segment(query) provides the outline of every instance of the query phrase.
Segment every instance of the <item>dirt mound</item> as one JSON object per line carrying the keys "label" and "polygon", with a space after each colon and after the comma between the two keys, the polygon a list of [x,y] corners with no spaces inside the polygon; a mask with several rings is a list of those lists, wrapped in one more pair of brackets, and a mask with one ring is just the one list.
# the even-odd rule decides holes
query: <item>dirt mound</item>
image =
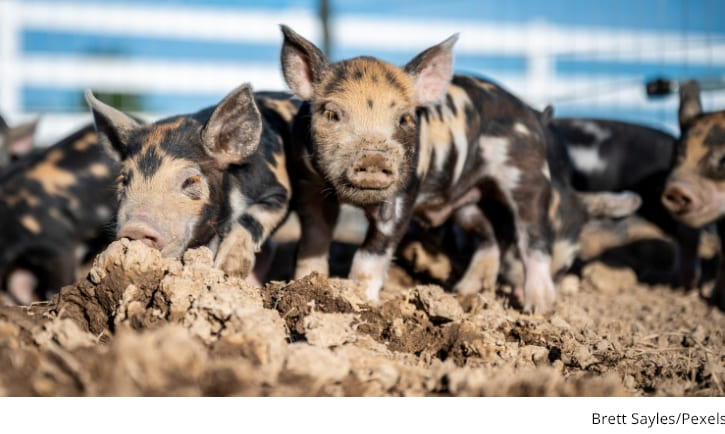
{"label": "dirt mound", "polygon": [[0,308],[0,395],[533,395],[722,395],[725,378],[724,314],[708,307],[695,292],[685,294],[668,288],[640,285],[631,269],[613,269],[599,262],[585,266],[581,279],[570,275],[560,283],[556,314],[546,317],[524,314],[508,306],[507,289],[460,298],[433,285],[418,285],[395,266],[391,271],[379,305],[367,304],[355,282],[313,274],[293,282],[274,281],[259,289],[212,268],[212,254],[206,247],[187,252],[181,260],[167,259],[138,242],[120,240],[98,256],[86,279],[64,288],[51,302],[26,307]]}

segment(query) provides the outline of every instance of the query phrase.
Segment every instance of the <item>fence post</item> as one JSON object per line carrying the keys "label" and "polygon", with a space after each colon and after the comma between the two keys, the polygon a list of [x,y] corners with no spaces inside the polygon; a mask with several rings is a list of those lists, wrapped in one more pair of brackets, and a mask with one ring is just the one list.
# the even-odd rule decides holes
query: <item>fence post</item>
{"label": "fence post", "polygon": [[21,112],[20,95],[21,79],[20,62],[20,33],[22,26],[20,22],[20,3],[16,0],[2,0],[0,4],[0,112],[12,119],[17,117]]}
{"label": "fence post", "polygon": [[526,90],[526,94],[529,95],[530,103],[537,105],[549,102],[552,96],[550,87],[556,78],[555,63],[556,48],[552,47],[553,28],[548,23],[541,21],[531,21],[526,26],[527,42],[525,50],[526,64],[525,82]]}

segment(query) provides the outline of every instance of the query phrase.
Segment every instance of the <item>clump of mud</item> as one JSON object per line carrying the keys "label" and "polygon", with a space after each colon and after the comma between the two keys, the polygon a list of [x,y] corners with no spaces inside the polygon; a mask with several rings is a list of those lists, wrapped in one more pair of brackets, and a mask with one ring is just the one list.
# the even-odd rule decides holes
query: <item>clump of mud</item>
{"label": "clump of mud", "polygon": [[138,242],[120,240],[98,256],[86,278],[63,289],[51,302],[28,307],[0,308],[0,395],[278,395],[373,396],[444,395],[722,395],[725,378],[724,314],[708,307],[694,292],[686,294],[668,288],[640,285],[631,271],[614,269],[597,262],[584,267],[581,279],[570,275],[560,283],[556,314],[547,317],[525,314],[507,306],[508,295],[502,292],[459,297],[432,285],[417,285],[398,268],[392,268],[380,305],[367,304],[355,282],[312,274],[298,281],[270,283],[257,289],[212,267],[212,254],[206,247],[187,252],[181,260],[168,259]]}

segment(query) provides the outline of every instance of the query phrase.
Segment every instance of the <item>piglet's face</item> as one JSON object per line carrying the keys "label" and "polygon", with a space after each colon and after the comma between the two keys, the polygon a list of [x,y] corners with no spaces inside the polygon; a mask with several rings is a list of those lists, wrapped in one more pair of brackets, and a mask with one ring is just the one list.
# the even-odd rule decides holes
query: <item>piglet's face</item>
{"label": "piglet's face", "polygon": [[328,62],[318,48],[283,25],[284,43],[282,49],[282,65],[285,78],[290,87],[299,97],[309,100],[311,105],[311,134],[315,164],[342,200],[358,205],[376,204],[384,201],[405,185],[409,178],[417,142],[416,107],[437,101],[443,96],[451,79],[452,61],[451,48],[456,40],[456,36],[423,52],[403,68],[369,57],[360,57],[335,63]]}
{"label": "piglet's face", "polygon": [[121,170],[118,182],[119,209],[117,217],[117,237],[138,240],[161,251],[164,256],[179,257],[186,248],[209,243],[216,233],[218,224],[229,207],[224,200],[224,172],[229,165],[242,163],[258,146],[261,133],[261,118],[249,86],[244,86],[234,91],[214,109],[209,109],[193,115],[175,117],[146,126],[138,124],[135,120],[87,95],[88,100],[93,110],[97,130],[102,143],[120,160]]}
{"label": "piglet's face", "polygon": [[[209,178],[199,164],[184,158],[175,158],[160,153],[152,147],[143,152],[123,162],[121,174],[118,181],[118,187],[120,203],[117,220],[117,237],[140,240],[151,247],[157,248],[166,256],[180,256],[193,239],[197,228],[207,208],[211,207],[210,183],[214,181]],[[154,171],[148,170],[157,167]]]}
{"label": "piglet's face", "polygon": [[695,83],[687,83],[681,90],[680,122],[682,134],[678,143],[676,163],[662,196],[663,203],[675,218],[692,227],[700,227],[709,224],[725,215],[725,112],[702,113],[699,97],[699,92]]}

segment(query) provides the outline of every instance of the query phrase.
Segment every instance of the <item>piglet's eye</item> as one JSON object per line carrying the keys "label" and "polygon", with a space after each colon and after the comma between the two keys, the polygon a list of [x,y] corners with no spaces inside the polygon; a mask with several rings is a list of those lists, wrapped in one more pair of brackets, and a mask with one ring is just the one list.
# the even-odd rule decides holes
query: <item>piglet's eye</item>
{"label": "piglet's eye", "polygon": [[401,127],[405,127],[413,125],[414,121],[414,120],[411,114],[405,114],[403,115],[402,115],[399,122]]}
{"label": "piglet's eye", "polygon": [[201,180],[199,175],[196,175],[189,177],[184,181],[182,185],[182,189],[186,190],[192,187],[198,186]]}
{"label": "piglet's eye", "polygon": [[328,109],[323,110],[323,115],[327,120],[332,121],[337,121],[339,120],[339,116],[335,111]]}
{"label": "piglet's eye", "polygon": [[200,175],[189,176],[183,183],[182,186],[182,190],[184,194],[188,197],[193,200],[198,200],[202,198],[202,188],[201,179]]}

